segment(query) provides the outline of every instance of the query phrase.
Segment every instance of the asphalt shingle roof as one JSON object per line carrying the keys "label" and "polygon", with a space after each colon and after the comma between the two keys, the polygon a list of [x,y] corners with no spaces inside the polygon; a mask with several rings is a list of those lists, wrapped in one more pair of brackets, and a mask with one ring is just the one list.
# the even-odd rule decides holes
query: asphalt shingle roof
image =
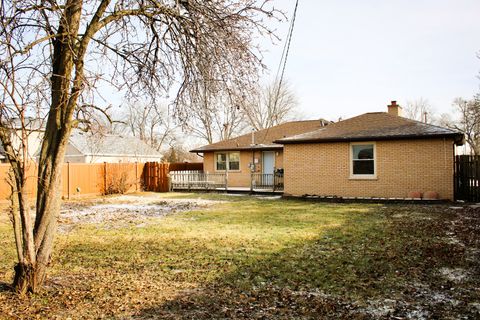
{"label": "asphalt shingle roof", "polygon": [[252,134],[250,133],[234,138],[203,146],[190,151],[191,152],[221,151],[232,150],[269,149],[282,148],[281,144],[274,143],[275,140],[290,136],[312,131],[320,128],[328,124],[330,122],[319,118],[319,120],[294,121],[288,122],[266,129],[261,130],[254,132],[254,145],[252,145]]}
{"label": "asphalt shingle roof", "polygon": [[125,137],[117,135],[107,134],[99,136],[92,136],[91,133],[86,133],[79,131],[74,131],[71,136],[69,142],[84,155],[93,155],[124,156],[128,155],[137,156],[157,156],[161,157],[161,154],[139,139],[135,137]]}
{"label": "asphalt shingle roof", "polygon": [[379,140],[410,139],[429,138],[452,137],[458,145],[463,143],[463,134],[457,131],[416,121],[382,112],[373,112],[364,114],[335,123],[329,125],[323,128],[310,132],[279,139],[274,142],[281,144],[326,142]]}

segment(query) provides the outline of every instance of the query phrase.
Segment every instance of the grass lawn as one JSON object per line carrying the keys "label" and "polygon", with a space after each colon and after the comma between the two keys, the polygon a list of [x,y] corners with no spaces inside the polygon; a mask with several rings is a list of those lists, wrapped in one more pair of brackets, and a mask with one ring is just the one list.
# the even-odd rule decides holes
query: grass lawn
{"label": "grass lawn", "polygon": [[202,319],[221,318],[264,319],[334,319],[339,318],[352,319],[392,318],[405,319],[441,318],[451,319],[480,317],[480,211],[474,208],[452,209],[447,206],[353,204],[338,204],[207,194],[174,194],[157,194],[159,200],[170,198],[196,198],[218,200],[213,206],[128,224],[102,223],[84,223],[58,235],[47,282],[44,291],[19,300],[8,290],[15,258],[14,243],[10,224],[4,211],[0,215],[0,318],[41,318]]}

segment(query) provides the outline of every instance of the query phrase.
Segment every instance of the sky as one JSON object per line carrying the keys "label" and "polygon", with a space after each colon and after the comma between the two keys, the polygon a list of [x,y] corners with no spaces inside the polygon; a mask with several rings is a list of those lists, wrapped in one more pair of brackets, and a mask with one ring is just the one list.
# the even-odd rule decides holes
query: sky
{"label": "sky", "polygon": [[[307,119],[323,118],[336,121],[367,112],[384,111],[391,100],[395,100],[401,105],[422,98],[426,99],[438,114],[451,112],[453,100],[457,97],[471,98],[475,93],[480,92],[480,60],[477,56],[480,52],[480,0],[417,0],[413,1],[397,0],[299,0],[299,4],[285,76],[299,99],[299,112]],[[283,41],[274,45],[269,41],[262,41],[264,60],[270,71],[262,77],[262,82],[266,83],[273,80],[282,54]],[[295,4],[295,0],[274,0],[274,5],[291,18]],[[289,26],[289,22],[277,25],[277,34],[284,42]]]}

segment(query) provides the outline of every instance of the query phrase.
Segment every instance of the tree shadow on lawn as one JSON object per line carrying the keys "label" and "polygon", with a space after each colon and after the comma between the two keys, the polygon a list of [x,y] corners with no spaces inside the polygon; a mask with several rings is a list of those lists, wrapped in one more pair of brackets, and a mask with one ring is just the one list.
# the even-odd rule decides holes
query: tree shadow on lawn
{"label": "tree shadow on lawn", "polygon": [[201,288],[183,291],[173,299],[154,307],[145,308],[136,314],[135,318],[148,319],[223,319],[227,318],[250,319],[289,319],[293,318],[316,319],[363,319],[399,317],[428,317],[438,318],[476,315],[475,310],[468,310],[468,301],[478,298],[478,294],[468,290],[452,291],[458,284],[440,277],[437,270],[442,267],[465,267],[465,248],[455,243],[438,242],[439,237],[444,236],[445,227],[451,222],[447,216],[433,219],[414,219],[408,216],[399,220],[392,218],[393,213],[380,214],[377,220],[369,220],[368,214],[379,214],[372,212],[365,215],[354,215],[345,224],[320,235],[316,239],[294,245],[247,264],[239,264],[235,270],[205,284]]}

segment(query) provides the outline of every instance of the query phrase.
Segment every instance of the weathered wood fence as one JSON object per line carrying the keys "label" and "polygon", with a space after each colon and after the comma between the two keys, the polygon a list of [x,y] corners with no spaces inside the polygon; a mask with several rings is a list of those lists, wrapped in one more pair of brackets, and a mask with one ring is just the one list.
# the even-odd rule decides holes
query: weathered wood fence
{"label": "weathered wood fence", "polygon": [[[96,164],[72,163],[64,163],[62,169],[62,185],[61,193],[63,198],[71,198],[76,196],[105,194],[117,188],[121,188],[126,192],[132,192],[141,190],[142,176],[144,168],[144,163],[100,163]],[[0,164],[0,200],[7,200],[11,194],[10,179],[9,174],[10,168],[10,164]],[[27,194],[32,198],[36,196],[37,186],[37,166],[33,162],[27,169]]]}
{"label": "weathered wood fence", "polygon": [[168,192],[170,189],[169,180],[169,176],[170,172],[174,171],[178,171],[195,170],[199,171],[203,170],[203,163],[169,163],[147,162],[144,167],[143,180],[143,184],[144,190],[148,191],[163,192]]}
{"label": "weathered wood fence", "polygon": [[460,155],[455,157],[454,184],[455,200],[462,200],[470,202],[480,202],[480,156]]}
{"label": "weathered wood fence", "polygon": [[[92,195],[101,195],[115,192],[120,190],[127,193],[143,190],[150,191],[165,192],[169,192],[168,177],[170,170],[203,170],[203,163],[156,163],[95,163],[91,164],[79,163],[64,163],[62,169],[62,187],[61,191],[62,197],[66,199],[74,197]],[[9,179],[10,164],[0,164],[0,201],[8,199],[11,194],[11,188],[9,184]],[[30,198],[35,198],[37,189],[37,166],[33,162],[27,169],[27,193]]]}

